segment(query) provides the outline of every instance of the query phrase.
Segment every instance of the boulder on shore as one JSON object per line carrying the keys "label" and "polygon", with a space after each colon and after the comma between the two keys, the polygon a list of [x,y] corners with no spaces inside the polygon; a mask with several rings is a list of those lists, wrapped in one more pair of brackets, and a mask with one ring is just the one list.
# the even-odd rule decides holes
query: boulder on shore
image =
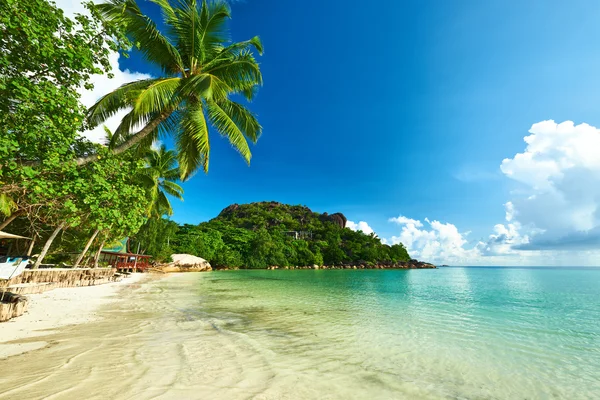
{"label": "boulder on shore", "polygon": [[160,268],[163,272],[195,272],[212,271],[212,268],[209,262],[204,259],[203,258],[187,254],[173,254],[171,257],[173,261],[170,263],[165,265]]}

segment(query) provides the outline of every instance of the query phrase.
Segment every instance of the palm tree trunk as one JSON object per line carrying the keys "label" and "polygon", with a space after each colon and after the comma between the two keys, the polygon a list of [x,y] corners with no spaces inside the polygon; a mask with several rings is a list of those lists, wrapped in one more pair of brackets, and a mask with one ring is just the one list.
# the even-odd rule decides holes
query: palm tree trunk
{"label": "palm tree trunk", "polygon": [[35,236],[31,241],[28,249],[27,254],[28,257],[31,256],[35,243]]}
{"label": "palm tree trunk", "polygon": [[12,222],[18,217],[24,214],[24,210],[20,210],[16,212],[15,212],[9,217],[1,223],[0,224],[0,230],[4,229],[7,226]]}
{"label": "palm tree trunk", "polygon": [[94,259],[93,268],[98,268],[98,261],[102,250],[105,243],[105,238],[101,243],[95,255]]}
{"label": "palm tree trunk", "polygon": [[99,229],[96,229],[91,237],[88,241],[86,245],[81,253],[78,257],[76,261],[73,266],[73,268],[77,268],[85,256],[91,245],[99,232]]}
{"label": "palm tree trunk", "polygon": [[63,229],[66,224],[66,222],[62,222],[54,231],[52,234],[46,242],[42,250],[33,267],[33,269],[38,269],[40,265],[47,253],[53,241],[61,230]]}
{"label": "palm tree trunk", "polygon": [[[112,151],[113,154],[117,155],[122,153],[140,142],[157,128],[158,125],[169,117],[173,111],[165,111],[157,116],[156,118],[151,121],[143,128],[140,131],[133,135],[123,143],[115,147]],[[77,158],[76,161],[78,166],[81,166],[98,159],[98,155],[94,154],[88,156]]]}

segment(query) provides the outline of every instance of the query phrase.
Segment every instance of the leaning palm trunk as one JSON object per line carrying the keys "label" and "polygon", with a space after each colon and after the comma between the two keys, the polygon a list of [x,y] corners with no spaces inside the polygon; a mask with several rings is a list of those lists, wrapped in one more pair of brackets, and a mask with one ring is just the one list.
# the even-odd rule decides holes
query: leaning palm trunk
{"label": "leaning palm trunk", "polygon": [[46,255],[52,243],[60,231],[65,227],[66,223],[67,222],[63,222],[57,227],[46,242],[42,250],[33,267],[33,269],[38,269]]}
{"label": "leaning palm trunk", "polygon": [[14,213],[4,221],[1,223],[0,224],[0,230],[4,229],[7,226],[12,222],[18,217],[24,214],[24,211],[21,210]]}
{"label": "leaning palm trunk", "polygon": [[[113,154],[117,155],[126,151],[130,148],[138,144],[154,131],[155,131],[159,124],[165,120],[171,115],[172,111],[168,111],[160,114],[158,117],[151,121],[143,128],[121,144],[111,150]],[[98,155],[95,154],[81,157],[76,160],[78,167],[94,161],[98,160]]]}
{"label": "leaning palm trunk", "polygon": [[96,229],[91,237],[88,241],[86,245],[81,253],[78,257],[73,266],[73,268],[77,268],[85,256],[91,245],[95,239],[99,232],[99,229]]}
{"label": "leaning palm trunk", "polygon": [[98,268],[98,264],[100,255],[102,250],[105,243],[105,240],[103,240],[100,245],[94,257],[93,268]]}

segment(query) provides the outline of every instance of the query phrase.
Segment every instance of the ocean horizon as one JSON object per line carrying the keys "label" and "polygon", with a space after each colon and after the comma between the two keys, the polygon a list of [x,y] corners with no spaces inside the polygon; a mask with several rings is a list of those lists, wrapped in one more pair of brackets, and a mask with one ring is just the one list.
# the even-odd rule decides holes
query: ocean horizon
{"label": "ocean horizon", "polygon": [[600,398],[600,295],[600,271],[596,268],[481,268],[452,267],[433,270],[248,270],[171,275],[128,290],[125,299],[103,309],[101,321],[59,329],[42,339],[50,343],[49,347],[4,360],[0,386],[0,398],[80,398],[149,399],[153,398],[354,399],[522,399],[555,398],[585,399]]}

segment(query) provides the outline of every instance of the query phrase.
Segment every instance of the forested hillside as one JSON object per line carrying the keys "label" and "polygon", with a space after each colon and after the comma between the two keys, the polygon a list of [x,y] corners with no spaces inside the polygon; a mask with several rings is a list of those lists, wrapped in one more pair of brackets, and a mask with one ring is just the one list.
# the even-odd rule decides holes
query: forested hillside
{"label": "forested hillside", "polygon": [[133,239],[132,244],[137,248],[137,242],[145,253],[151,254],[159,261],[167,260],[171,253],[187,253],[205,258],[214,266],[250,268],[264,268],[271,266],[337,265],[347,263],[378,264],[376,263],[408,261],[410,257],[402,244],[390,246],[382,244],[379,238],[374,235],[368,235],[345,228],[346,218],[338,213],[329,215],[312,212],[308,207],[294,206],[273,202],[263,202],[239,205],[235,204],[224,209],[216,218],[198,225],[180,225],[165,219],[150,219]]}

